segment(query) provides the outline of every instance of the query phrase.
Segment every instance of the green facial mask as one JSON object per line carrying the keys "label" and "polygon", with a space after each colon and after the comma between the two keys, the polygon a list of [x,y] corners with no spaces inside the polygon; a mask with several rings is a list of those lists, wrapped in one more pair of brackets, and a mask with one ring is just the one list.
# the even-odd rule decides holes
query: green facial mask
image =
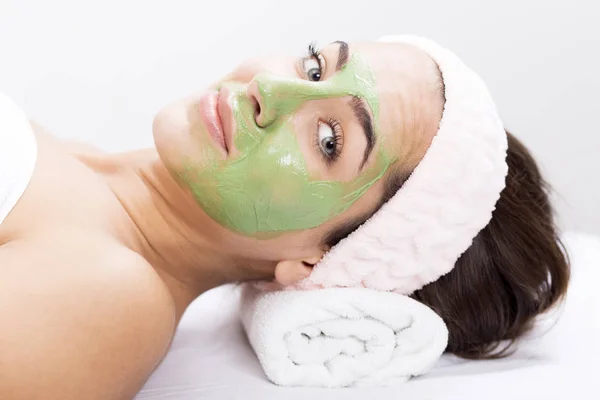
{"label": "green facial mask", "polygon": [[376,137],[379,105],[373,75],[367,63],[355,53],[342,70],[328,80],[320,82],[277,77],[269,74],[261,74],[256,77],[262,102],[261,114],[268,123],[265,128],[258,127],[254,120],[254,107],[245,94],[246,86],[226,84],[233,94],[232,107],[236,124],[235,145],[241,154],[235,159],[222,159],[207,135],[202,168],[190,162],[181,177],[187,184],[206,213],[222,225],[234,231],[247,235],[265,237],[278,233],[316,227],[346,210],[372,186],[385,172],[393,160],[382,151],[383,146],[379,145],[373,150],[378,152],[375,164],[350,182],[314,180],[310,175],[294,129],[293,119],[295,111],[306,102],[312,100],[345,96],[355,96],[366,100],[373,113]]}

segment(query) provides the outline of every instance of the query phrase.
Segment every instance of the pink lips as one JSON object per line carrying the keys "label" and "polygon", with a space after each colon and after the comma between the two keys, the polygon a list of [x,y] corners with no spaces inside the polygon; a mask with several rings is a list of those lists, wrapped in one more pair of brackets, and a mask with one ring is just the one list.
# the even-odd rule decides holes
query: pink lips
{"label": "pink lips", "polygon": [[220,92],[212,91],[204,95],[201,99],[199,105],[201,117],[210,135],[215,141],[225,152],[227,154],[228,152],[226,136],[224,129],[220,112],[220,103],[228,101],[226,98],[220,99]]}

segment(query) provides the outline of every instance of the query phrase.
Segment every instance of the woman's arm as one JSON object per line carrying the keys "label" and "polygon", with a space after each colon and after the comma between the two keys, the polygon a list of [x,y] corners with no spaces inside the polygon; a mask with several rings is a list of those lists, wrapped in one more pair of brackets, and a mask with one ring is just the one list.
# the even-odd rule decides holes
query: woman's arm
{"label": "woman's arm", "polygon": [[166,351],[173,332],[175,321],[172,300],[162,282],[150,267],[140,258],[82,233],[57,233],[52,240],[46,238],[28,242],[11,242],[0,248],[0,399],[24,399],[100,399],[105,400],[133,398]]}

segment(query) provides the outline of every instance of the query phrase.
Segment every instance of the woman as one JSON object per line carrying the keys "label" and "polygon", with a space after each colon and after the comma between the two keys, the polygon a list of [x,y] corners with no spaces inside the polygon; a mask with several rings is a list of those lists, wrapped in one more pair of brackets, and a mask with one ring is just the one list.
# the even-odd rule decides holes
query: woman
{"label": "woman", "polygon": [[[378,215],[407,182],[433,146],[443,116],[451,107],[446,96],[451,94],[438,63],[419,47],[404,43],[348,44],[336,41],[319,51],[311,46],[306,57],[261,58],[245,62],[210,89],[167,106],[156,116],[153,127],[156,148],[112,156],[79,144],[60,142],[35,125],[35,142],[9,135],[18,128],[0,130],[0,148],[5,148],[4,163],[22,172],[36,167],[20,189],[11,190],[1,208],[10,208],[0,227],[0,306],[5,328],[1,330],[0,398],[79,398],[83,392],[104,399],[132,398],[164,355],[182,314],[191,301],[211,288],[231,282],[274,279],[288,287],[306,282],[314,264],[366,221]],[[411,296],[435,310],[444,320],[450,332],[448,351],[470,359],[502,355],[495,347],[500,340],[514,340],[529,328],[534,318],[556,303],[566,291],[569,269],[558,239],[545,185],[532,156],[516,138],[501,131],[507,146],[501,192],[494,194],[494,213],[448,272],[419,284]]]}

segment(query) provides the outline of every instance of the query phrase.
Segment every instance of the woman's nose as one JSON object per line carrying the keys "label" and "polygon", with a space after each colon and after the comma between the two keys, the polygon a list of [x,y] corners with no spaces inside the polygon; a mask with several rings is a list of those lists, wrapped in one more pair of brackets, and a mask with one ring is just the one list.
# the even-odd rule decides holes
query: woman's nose
{"label": "woman's nose", "polygon": [[278,118],[288,116],[309,97],[303,95],[306,91],[301,89],[302,84],[296,83],[287,78],[269,73],[263,72],[257,74],[248,85],[247,90],[247,95],[254,105],[255,121],[259,127],[264,128],[275,122]]}
{"label": "woman's nose", "polygon": [[259,85],[256,79],[253,79],[250,83],[247,88],[247,95],[252,103],[254,111],[254,118],[256,123],[259,127],[263,128],[269,125],[272,121],[267,121],[265,114],[265,110],[264,97],[261,95]]}

